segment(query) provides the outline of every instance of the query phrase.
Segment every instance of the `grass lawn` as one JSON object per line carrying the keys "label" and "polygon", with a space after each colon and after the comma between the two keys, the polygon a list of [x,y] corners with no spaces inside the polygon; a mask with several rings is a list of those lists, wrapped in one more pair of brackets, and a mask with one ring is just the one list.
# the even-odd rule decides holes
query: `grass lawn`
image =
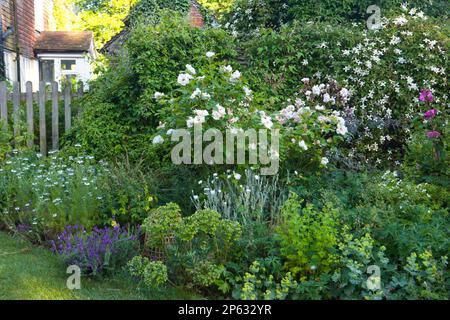
{"label": "grass lawn", "polygon": [[136,285],[124,277],[107,278],[99,279],[81,278],[81,290],[70,290],[66,288],[66,282],[68,275],[64,266],[51,252],[43,248],[35,247],[25,241],[13,238],[5,233],[0,232],[0,300],[5,299],[91,299],[99,300],[112,299],[124,300],[129,299],[190,299],[199,297],[177,288],[168,288],[161,292],[152,292],[139,290]]}

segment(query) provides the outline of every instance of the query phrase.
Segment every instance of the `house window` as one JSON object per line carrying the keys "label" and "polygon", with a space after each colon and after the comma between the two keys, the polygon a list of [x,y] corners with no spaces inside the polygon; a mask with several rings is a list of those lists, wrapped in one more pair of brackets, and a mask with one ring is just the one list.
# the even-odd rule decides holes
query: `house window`
{"label": "house window", "polygon": [[76,60],[61,60],[61,70],[64,71],[76,71]]}
{"label": "house window", "polygon": [[55,81],[55,64],[54,60],[41,60],[40,63],[40,80],[45,82],[47,83]]}

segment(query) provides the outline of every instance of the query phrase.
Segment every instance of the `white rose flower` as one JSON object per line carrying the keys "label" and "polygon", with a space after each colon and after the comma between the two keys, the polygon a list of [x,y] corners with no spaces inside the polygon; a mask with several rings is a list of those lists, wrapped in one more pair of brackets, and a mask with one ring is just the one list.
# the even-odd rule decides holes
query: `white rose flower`
{"label": "white rose flower", "polygon": [[261,122],[267,129],[271,129],[273,127],[273,123],[271,118],[269,116],[263,115],[261,117]]}
{"label": "white rose flower", "polygon": [[248,87],[244,86],[243,89],[246,95],[246,96],[250,96],[252,93],[252,89],[251,91]]}
{"label": "white rose flower", "polygon": [[192,75],[184,73],[183,73],[178,76],[178,83],[182,86],[187,86],[185,85],[189,84],[190,80],[193,79]]}
{"label": "white rose flower", "polygon": [[232,73],[230,80],[230,81],[234,82],[238,80],[241,76],[241,73],[240,72],[236,70],[236,71]]}
{"label": "white rose flower", "polygon": [[328,158],[324,157],[322,157],[321,162],[322,165],[326,166],[329,162]]}
{"label": "white rose flower", "polygon": [[154,144],[162,144],[164,142],[164,138],[162,136],[158,135],[155,138],[154,136],[153,143]]}
{"label": "white rose flower", "polygon": [[308,148],[304,140],[303,140],[299,142],[299,146],[304,150],[306,150],[304,151],[308,150]]}
{"label": "white rose flower", "polygon": [[196,75],[196,71],[194,67],[193,69],[193,66],[189,64],[187,64],[186,67],[187,70],[190,74],[195,75]]}
{"label": "white rose flower", "polygon": [[325,110],[325,107],[321,105],[316,105],[315,108],[317,111],[321,111]]}
{"label": "white rose flower", "polygon": [[209,100],[211,97],[211,95],[206,92],[204,92],[201,94],[201,98],[204,100]]}
{"label": "white rose flower", "polygon": [[194,112],[195,112],[197,116],[201,117],[205,117],[209,115],[209,112],[206,110],[194,110]]}
{"label": "white rose flower", "polygon": [[348,130],[346,126],[344,125],[345,126],[341,125],[338,125],[336,132],[341,135],[343,135],[343,136],[347,134]]}
{"label": "white rose flower", "polygon": [[165,96],[165,94],[160,92],[155,92],[154,97],[156,100],[157,100]]}
{"label": "white rose flower", "polygon": [[192,94],[190,98],[192,99],[192,100],[196,98],[203,93],[201,91],[199,88],[196,88],[194,92]]}
{"label": "white rose flower", "polygon": [[233,68],[229,65],[225,66],[224,66],[221,68],[222,72],[228,73],[232,73],[233,72]]}
{"label": "white rose flower", "polygon": [[212,112],[212,116],[214,120],[219,120],[225,116],[226,112],[225,108],[218,104],[216,106],[217,110],[215,110]]}
{"label": "white rose flower", "polygon": [[241,175],[237,173],[234,173],[234,177],[236,180],[240,180],[241,179]]}
{"label": "white rose flower", "polygon": [[209,51],[206,53],[206,57],[209,58],[213,58],[211,57],[215,56],[215,52]]}

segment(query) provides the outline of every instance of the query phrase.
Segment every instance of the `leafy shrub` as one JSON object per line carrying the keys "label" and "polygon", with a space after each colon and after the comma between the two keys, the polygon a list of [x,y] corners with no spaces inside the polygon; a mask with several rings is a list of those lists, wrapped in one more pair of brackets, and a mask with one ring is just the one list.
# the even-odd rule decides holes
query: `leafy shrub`
{"label": "leafy shrub", "polygon": [[105,201],[104,207],[110,210],[104,219],[107,223],[112,215],[114,220],[123,225],[129,224],[136,225],[142,224],[149,211],[156,206],[158,199],[157,195],[159,188],[155,180],[157,179],[151,171],[146,171],[142,162],[130,163],[128,159],[124,158],[109,166],[109,174],[101,176],[101,187]]}
{"label": "leafy shrub", "polygon": [[[223,159],[235,158],[235,153],[239,152],[245,155],[259,146],[268,149],[258,154],[274,162],[282,161],[282,166],[301,159],[305,164],[301,170],[315,172],[328,164],[329,160],[324,156],[327,149],[332,149],[347,133],[346,123],[340,111],[335,109],[345,106],[350,92],[331,79],[326,85],[304,78],[305,85],[299,95],[295,96],[295,102],[288,100],[289,105],[280,111],[264,110],[258,104],[251,89],[247,87],[240,71],[225,63],[214,63],[213,54],[208,58],[213,61],[200,70],[189,64],[185,67],[186,71],[180,73],[177,81],[180,88],[172,93],[155,92],[155,97],[163,106],[160,113],[165,120],[159,127],[159,131],[153,141],[157,149],[169,156],[169,148],[175,144],[165,140],[177,141],[170,136],[176,134],[179,141],[178,128],[196,132],[194,128],[211,129],[217,142],[216,134],[224,134],[226,130],[234,134],[248,130],[269,129],[278,129],[279,131],[271,131],[271,137],[279,132],[282,140],[280,151],[276,150],[272,139],[272,146],[263,145],[261,137],[259,142],[252,141],[229,154],[221,148],[215,151],[215,155],[208,165],[220,165]],[[195,153],[195,142],[189,140]],[[254,159],[249,161],[258,162]]]}
{"label": "leafy shrub", "polygon": [[131,275],[140,278],[147,287],[156,289],[164,285],[168,280],[167,267],[160,261],[150,261],[148,258],[140,256],[136,256],[131,260],[129,261],[127,265]]}
{"label": "leafy shrub", "polygon": [[102,229],[95,227],[88,233],[83,226],[69,226],[65,226],[65,230],[59,235],[57,240],[51,242],[53,251],[60,256],[66,265],[75,265],[79,267],[83,273],[96,275],[108,270],[114,270],[125,265],[131,257],[135,255],[139,247],[138,235],[129,232],[117,225],[113,229],[106,227]]}
{"label": "leafy shrub", "polygon": [[99,159],[112,159],[126,152],[132,162],[144,159],[147,165],[156,168],[160,167],[162,157],[157,151],[149,147],[156,128],[161,120],[158,114],[159,106],[154,97],[154,92],[168,92],[174,89],[172,80],[187,63],[203,64],[207,60],[204,54],[209,51],[214,51],[225,59],[235,55],[233,40],[223,30],[208,28],[192,28],[185,20],[173,16],[171,17],[164,16],[158,25],[140,25],[131,31],[124,54],[111,61],[112,67],[92,82],[90,91],[82,101],[84,112],[82,117],[75,125],[65,145],[82,144],[85,150]]}
{"label": "leafy shrub", "polygon": [[225,28],[230,30],[235,36],[247,36],[260,28],[272,28],[276,29],[280,27],[280,25],[289,21],[287,9],[286,11],[288,0],[237,0],[223,18]]}
{"label": "leafy shrub", "polygon": [[412,134],[411,139],[407,142],[404,160],[402,164],[402,168],[408,176],[414,179],[418,182],[424,182],[448,186],[450,182],[446,174],[447,169],[449,166],[448,148],[449,148],[448,134],[445,134],[442,138],[432,139],[426,137],[426,131],[419,130]]}
{"label": "leafy shrub", "polygon": [[[338,109],[343,112],[349,134],[346,138],[346,142],[340,150],[334,150],[332,158],[349,167],[359,169],[365,165],[375,165],[398,164],[403,155],[405,145],[416,128],[413,122],[417,115],[423,116],[416,105],[421,88],[431,90],[436,98],[433,108],[443,111],[448,103],[448,97],[445,87],[449,64],[447,57],[448,45],[445,28],[417,12],[406,11],[398,16],[384,19],[382,28],[374,32],[364,31],[361,26],[337,26],[320,23],[303,24],[297,23],[282,28],[279,32],[261,29],[258,37],[247,41],[243,44],[249,64],[249,85],[256,92],[267,93],[266,108],[279,109],[280,103],[297,91],[297,87],[303,78],[318,78],[323,82],[328,78],[336,79],[340,85],[348,89],[350,93],[348,103]],[[441,118],[444,123],[448,117],[448,112],[441,112]]]}
{"label": "leafy shrub", "polygon": [[180,208],[175,204],[169,204],[152,211],[142,226],[143,230],[147,233],[148,245],[163,249],[170,277],[176,281],[192,287],[207,288],[218,282],[224,270],[223,265],[227,260],[228,255],[232,252],[234,244],[241,234],[241,229],[238,223],[227,220],[221,219],[220,214],[211,210],[200,210],[190,216],[182,218]]}
{"label": "leafy shrub", "polygon": [[191,4],[189,0],[177,0],[173,1],[161,0],[141,0],[134,5],[130,12],[129,19],[132,25],[136,26],[139,24],[148,24],[160,22],[159,21],[161,14],[161,10],[167,9],[175,12],[179,12],[183,14],[186,14],[190,8]]}
{"label": "leafy shrub", "polygon": [[300,274],[300,276],[316,272],[330,271],[332,265],[336,259],[332,250],[337,243],[337,238],[338,232],[336,220],[337,216],[337,212],[331,208],[324,208],[321,212],[314,209],[313,205],[308,205],[304,208],[301,208],[301,203],[296,195],[292,194],[281,210],[281,217],[277,232],[280,238],[281,254],[285,259],[285,266],[295,276]]}
{"label": "leafy shrub", "polygon": [[446,248],[449,244],[446,234],[449,221],[448,205],[448,190],[444,187],[427,183],[418,184],[399,172],[388,171],[384,173],[355,173],[347,171],[337,171],[321,177],[301,181],[302,186],[293,188],[305,201],[314,203],[318,208],[322,208],[326,203],[330,203],[338,210],[341,223],[349,226],[354,236],[360,238],[365,235],[366,227],[370,227],[370,234],[379,246],[386,246],[386,254],[390,260],[396,263],[405,259],[412,252],[422,252],[430,248],[438,256],[446,255]]}
{"label": "leafy shrub", "polygon": [[[303,78],[311,78],[319,73],[324,77],[328,76],[335,78],[341,68],[345,66],[345,60],[336,60],[336,55],[344,48],[353,47],[362,36],[360,29],[354,26],[340,25],[333,25],[322,23],[303,23],[295,22],[291,25],[283,27],[278,31],[270,29],[260,29],[258,37],[249,39],[241,43],[245,60],[249,64],[246,73],[250,87],[264,97],[266,109],[279,110],[281,105],[286,103],[287,98],[293,97],[298,91]],[[329,79],[320,79],[327,82]]]}
{"label": "leafy shrub", "polygon": [[[313,21],[324,21],[333,23],[366,22],[370,15],[367,11],[368,7],[372,5],[376,5],[380,7],[382,16],[387,16],[399,11],[401,6],[405,6],[403,0],[343,0],[338,2],[333,0],[316,1],[312,0],[237,0],[230,9],[223,19],[226,28],[235,33],[236,35],[245,37],[253,34],[258,33],[259,29],[268,28],[277,29],[286,24],[290,24],[294,21],[308,22]],[[448,18],[448,14],[450,6],[447,0],[439,0],[431,2],[417,0],[407,1],[414,12],[421,12],[431,16],[438,17],[444,21]]]}
{"label": "leafy shrub", "polygon": [[183,220],[182,221],[181,211],[178,205],[170,203],[166,205],[155,209],[150,212],[148,217],[144,221],[142,225],[142,229],[146,232],[148,236],[148,240],[147,244],[153,247],[158,248],[163,248],[167,242],[165,240],[171,233],[179,231]]}

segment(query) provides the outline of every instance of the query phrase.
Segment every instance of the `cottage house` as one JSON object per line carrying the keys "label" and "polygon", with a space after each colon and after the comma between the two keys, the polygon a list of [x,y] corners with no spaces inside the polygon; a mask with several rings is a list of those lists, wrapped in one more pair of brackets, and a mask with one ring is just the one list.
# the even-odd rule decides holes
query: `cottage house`
{"label": "cottage house", "polygon": [[66,77],[74,77],[85,82],[91,78],[92,72],[90,60],[96,56],[92,32],[79,31],[61,32],[56,30],[53,14],[53,0],[0,0],[1,29],[0,27],[0,77],[9,81],[20,81],[22,90],[24,90],[26,81],[32,81],[34,90],[38,88],[39,81],[49,82],[54,81],[60,81]]}

